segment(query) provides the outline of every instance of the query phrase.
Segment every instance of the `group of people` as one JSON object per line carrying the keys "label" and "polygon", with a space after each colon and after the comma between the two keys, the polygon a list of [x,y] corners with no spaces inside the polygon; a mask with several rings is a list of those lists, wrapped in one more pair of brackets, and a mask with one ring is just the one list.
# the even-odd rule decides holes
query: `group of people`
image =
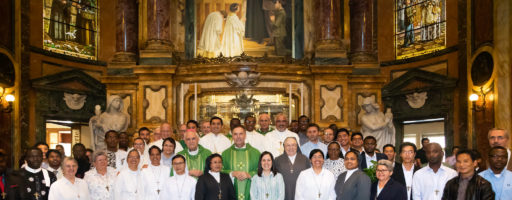
{"label": "group of people", "polygon": [[402,163],[395,160],[395,147],[391,144],[385,145],[381,154],[376,150],[377,140],[371,136],[363,137],[361,133],[331,127],[324,130],[323,141],[319,135],[320,129],[318,125],[310,123],[308,116],[301,116],[289,126],[287,117],[281,113],[275,116],[275,130],[270,127],[271,120],[269,114],[260,114],[258,118],[260,128],[256,130],[256,118],[252,116],[245,117],[244,126],[235,118],[230,121],[229,133],[223,133],[223,119],[216,117],[201,123],[192,120],[178,127],[177,133],[173,139],[171,124],[165,123],[151,132],[148,128],[140,128],[131,148],[120,149],[120,133],[111,130],[105,133],[106,150],[96,150],[89,160],[85,146],[79,143],[73,146],[73,157],[64,157],[60,151],[48,148],[47,144],[41,143],[26,151],[23,168],[17,171],[7,170],[5,151],[0,150],[1,199],[35,199],[39,200],[96,199],[128,200],[133,199],[221,200],[312,199],[352,199],[356,200],[381,199],[512,199],[512,176],[508,144],[509,134],[506,130],[494,129],[489,131],[489,143],[492,148],[488,151],[489,169],[485,170],[479,168],[475,150],[459,150],[455,156],[455,170],[443,164],[444,153],[440,145],[423,140],[423,148],[418,150],[415,144],[405,142],[398,147],[398,154]]}

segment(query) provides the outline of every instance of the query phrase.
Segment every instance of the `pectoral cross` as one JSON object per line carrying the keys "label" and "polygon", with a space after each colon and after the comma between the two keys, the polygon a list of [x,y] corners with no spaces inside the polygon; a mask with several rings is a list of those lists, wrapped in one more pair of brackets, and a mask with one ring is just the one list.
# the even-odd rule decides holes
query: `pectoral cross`
{"label": "pectoral cross", "polygon": [[291,168],[290,173],[292,173],[293,175],[294,170],[292,169]]}
{"label": "pectoral cross", "polygon": [[412,188],[410,186],[407,186],[407,191],[408,191]]}
{"label": "pectoral cross", "polygon": [[269,196],[269,194],[268,193],[265,194],[266,198],[267,200]]}
{"label": "pectoral cross", "polygon": [[106,190],[109,191],[109,186],[106,186]]}
{"label": "pectoral cross", "polygon": [[161,189],[157,189],[157,193],[159,194],[160,190]]}
{"label": "pectoral cross", "polygon": [[318,196],[319,199],[321,197],[321,193],[319,191]]}
{"label": "pectoral cross", "polygon": [[222,199],[222,195],[221,192],[219,192],[218,197],[219,200]]}
{"label": "pectoral cross", "polygon": [[40,195],[37,191],[35,194],[34,192],[34,198],[35,196],[36,200],[38,200]]}
{"label": "pectoral cross", "polygon": [[2,199],[6,199],[6,195],[8,195],[4,192],[1,193]]}
{"label": "pectoral cross", "polygon": [[436,189],[435,192],[437,197],[439,190]]}

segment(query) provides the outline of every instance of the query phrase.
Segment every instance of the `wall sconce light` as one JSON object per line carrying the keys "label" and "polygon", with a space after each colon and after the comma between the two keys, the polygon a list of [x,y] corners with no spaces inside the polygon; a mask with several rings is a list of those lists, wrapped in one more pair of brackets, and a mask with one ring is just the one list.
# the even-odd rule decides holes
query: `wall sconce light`
{"label": "wall sconce light", "polygon": [[[5,113],[10,113],[12,110],[12,105],[15,100],[15,99],[14,95],[10,94],[5,94],[6,88],[0,87],[0,88],[2,92],[0,95],[0,111],[4,112]],[[7,105],[5,105],[5,102],[7,102]]]}
{"label": "wall sconce light", "polygon": [[[469,96],[469,99],[472,103],[473,110],[477,112],[484,111],[485,111],[486,100],[486,96],[488,92],[484,92],[483,87],[480,87],[480,94],[478,94],[474,93]],[[480,106],[475,103],[479,100],[480,96],[482,97],[482,103]]]}

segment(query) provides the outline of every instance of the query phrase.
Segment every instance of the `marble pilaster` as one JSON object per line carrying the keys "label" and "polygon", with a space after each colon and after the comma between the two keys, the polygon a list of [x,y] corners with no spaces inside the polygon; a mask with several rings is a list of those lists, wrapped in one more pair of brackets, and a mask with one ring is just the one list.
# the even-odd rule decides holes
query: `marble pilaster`
{"label": "marble pilaster", "polygon": [[346,58],[346,52],[341,39],[342,38],[340,10],[340,1],[324,0],[315,0],[313,3],[313,11],[315,31],[315,64],[348,64],[348,60]]}
{"label": "marble pilaster", "polygon": [[170,39],[171,35],[170,33],[171,29],[170,30],[171,23],[170,19],[171,15],[170,7],[171,3],[171,0],[147,0],[147,33],[148,38],[145,49],[172,49],[172,44]]}
{"label": "marble pilaster", "polygon": [[373,24],[374,16],[373,18],[374,7],[373,0],[349,0],[350,12],[350,55],[352,64],[367,63],[373,63],[377,61],[374,54],[373,40],[373,36],[374,28]]}
{"label": "marble pilaster", "polygon": [[118,0],[116,6],[116,53],[115,53],[112,61],[117,63],[136,62],[136,53],[138,49],[137,41],[138,39],[138,9],[136,0]]}

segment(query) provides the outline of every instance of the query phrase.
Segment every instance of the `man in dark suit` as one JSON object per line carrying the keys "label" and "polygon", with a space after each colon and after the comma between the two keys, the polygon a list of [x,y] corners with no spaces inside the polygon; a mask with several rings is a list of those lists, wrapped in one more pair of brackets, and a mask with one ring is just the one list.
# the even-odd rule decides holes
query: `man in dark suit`
{"label": "man in dark suit", "polygon": [[354,151],[350,151],[345,155],[344,162],[347,171],[340,174],[335,184],[336,200],[343,200],[347,199],[354,200],[367,200],[370,198],[371,180],[363,171],[358,169],[358,164],[359,160],[358,157],[358,153]]}
{"label": "man in dark suit", "polygon": [[361,154],[363,151],[363,137],[362,133],[358,132],[355,132],[351,134],[351,144],[350,151],[354,151],[359,153],[357,154]]}
{"label": "man in dark suit", "polygon": [[376,162],[383,159],[387,159],[387,155],[380,153],[376,153],[375,150],[377,143],[376,138],[372,136],[368,136],[366,137],[365,137],[363,142],[364,152],[362,152],[359,156],[359,169],[363,170],[364,169],[371,167],[373,165],[370,161],[374,161]]}
{"label": "man in dark suit", "polygon": [[394,145],[390,144],[387,144],[383,146],[383,152],[387,157],[388,160],[392,162],[393,162],[393,166],[397,166],[401,163],[396,162],[396,149]]}
{"label": "man in dark suit", "polygon": [[412,178],[415,172],[421,168],[415,166],[416,147],[414,143],[406,142],[401,144],[399,150],[399,154],[403,163],[399,163],[395,165],[391,178],[402,185],[406,186],[408,199],[411,199],[412,191]]}

